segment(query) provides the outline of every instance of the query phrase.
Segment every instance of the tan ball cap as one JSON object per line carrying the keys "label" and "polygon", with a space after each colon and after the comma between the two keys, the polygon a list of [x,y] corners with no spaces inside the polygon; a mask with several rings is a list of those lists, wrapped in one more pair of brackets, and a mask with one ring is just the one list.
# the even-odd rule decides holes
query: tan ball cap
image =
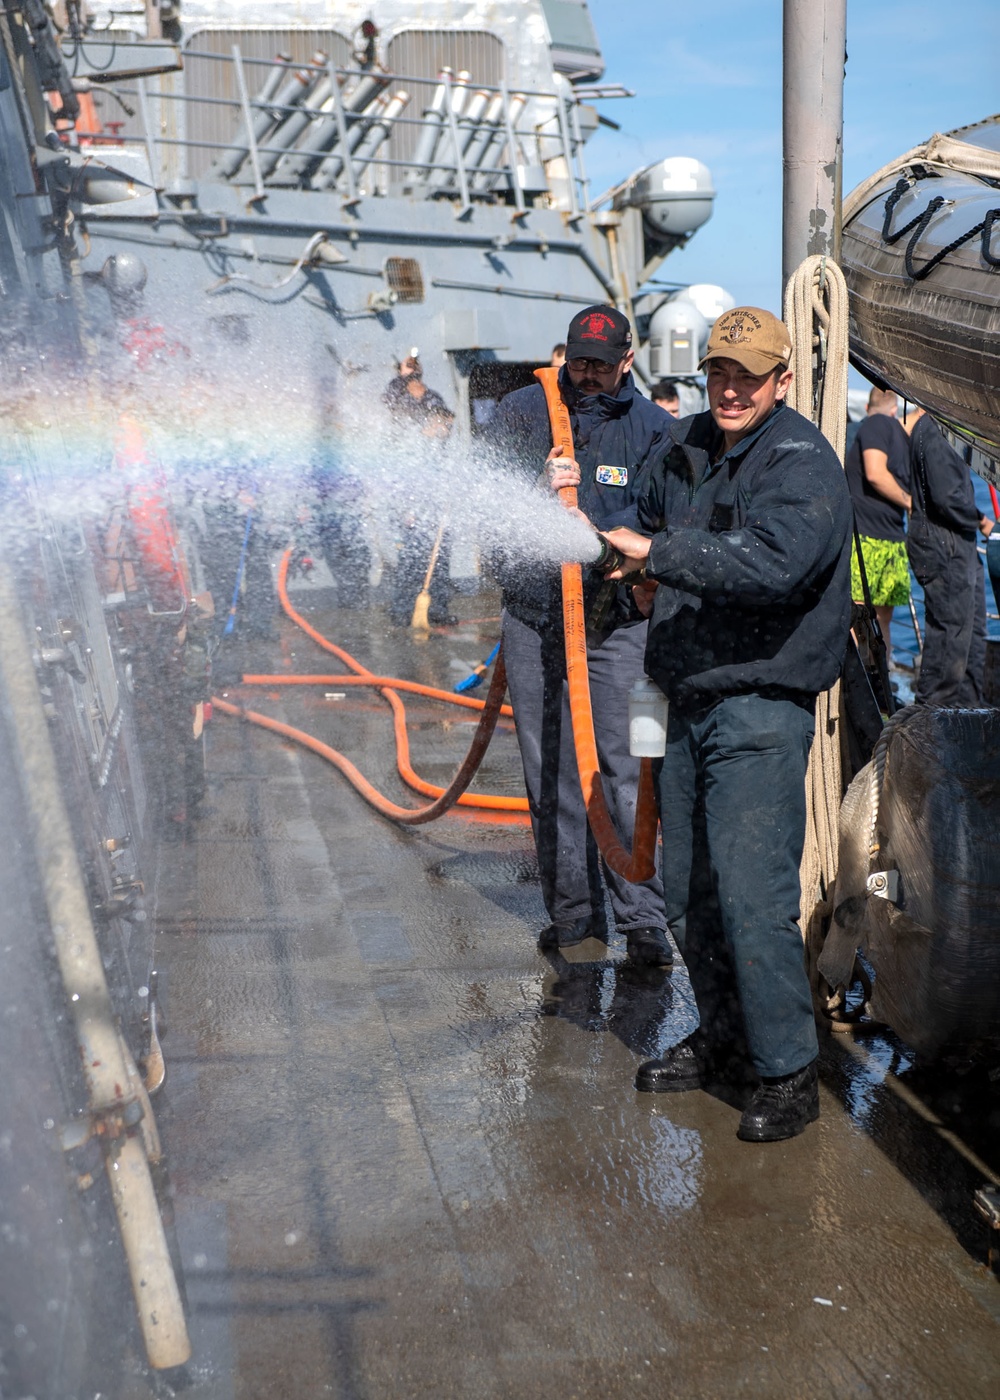
{"label": "tan ball cap", "polygon": [[791,339],[787,327],[770,312],[756,307],[738,307],[726,312],[716,320],[712,328],[702,366],[711,359],[726,358],[734,360],[756,375],[765,375],[778,366],[787,368],[791,354]]}

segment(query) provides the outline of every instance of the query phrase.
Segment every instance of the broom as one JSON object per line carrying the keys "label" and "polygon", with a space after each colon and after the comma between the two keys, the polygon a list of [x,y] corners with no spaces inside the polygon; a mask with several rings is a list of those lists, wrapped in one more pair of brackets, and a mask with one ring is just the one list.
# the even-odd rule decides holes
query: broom
{"label": "broom", "polygon": [[430,584],[436,567],[444,532],[447,524],[447,515],[441,521],[432,548],[423,586],[416,598],[411,620],[411,628],[429,633]]}

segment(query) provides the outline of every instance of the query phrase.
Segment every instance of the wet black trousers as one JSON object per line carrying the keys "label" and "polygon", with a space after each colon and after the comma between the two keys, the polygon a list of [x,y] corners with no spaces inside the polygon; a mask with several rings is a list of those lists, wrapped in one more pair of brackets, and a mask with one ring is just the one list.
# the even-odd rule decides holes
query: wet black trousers
{"label": "wet black trousers", "polygon": [[817,1038],[799,923],[799,869],[805,834],[805,773],[814,730],[814,715],[792,701],[751,694],[724,698],[690,712],[671,705],[666,758],[654,763],[663,837],[663,873],[667,918],[691,977],[702,1029],[716,1048],[737,1058],[748,1054],[761,1077],[776,1077],[795,1072],[817,1057]]}
{"label": "wet black trousers", "polygon": [[[576,762],[568,700],[563,634],[560,626],[540,633],[505,612],[502,623],[503,650],[538,859],[542,894],[550,921],[564,924],[592,916],[603,922],[604,900],[599,853],[588,825]],[[628,693],[634,681],[642,677],[647,627],[645,623],[617,628],[603,643],[587,648],[596,739],[608,806],[622,843],[631,848],[640,762],[628,753]],[[617,929],[667,928],[660,877],[635,885],[604,869]]]}
{"label": "wet black trousers", "polygon": [[912,524],[907,546],[911,567],[925,594],[925,629],[920,671],[915,693],[916,703],[952,707],[980,707],[983,703],[983,686],[986,652],[985,583],[974,539],[967,539],[930,521],[920,520]]}

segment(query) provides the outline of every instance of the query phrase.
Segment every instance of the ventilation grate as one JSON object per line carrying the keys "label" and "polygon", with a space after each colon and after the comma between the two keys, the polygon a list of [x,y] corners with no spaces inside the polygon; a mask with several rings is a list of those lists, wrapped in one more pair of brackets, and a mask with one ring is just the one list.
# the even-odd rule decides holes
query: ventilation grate
{"label": "ventilation grate", "polygon": [[390,257],[386,259],[384,271],[388,288],[396,293],[400,303],[422,303],[425,298],[424,285],[420,265],[416,259],[405,257]]}

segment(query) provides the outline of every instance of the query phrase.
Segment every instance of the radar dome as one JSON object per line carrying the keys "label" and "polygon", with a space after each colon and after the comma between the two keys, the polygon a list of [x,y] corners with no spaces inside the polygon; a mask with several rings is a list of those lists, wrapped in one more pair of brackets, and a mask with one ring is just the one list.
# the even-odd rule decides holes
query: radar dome
{"label": "radar dome", "polygon": [[725,312],[734,308],[736,304],[735,298],[723,287],[713,284],[692,284],[684,289],[681,295],[696,307],[710,327]]}

